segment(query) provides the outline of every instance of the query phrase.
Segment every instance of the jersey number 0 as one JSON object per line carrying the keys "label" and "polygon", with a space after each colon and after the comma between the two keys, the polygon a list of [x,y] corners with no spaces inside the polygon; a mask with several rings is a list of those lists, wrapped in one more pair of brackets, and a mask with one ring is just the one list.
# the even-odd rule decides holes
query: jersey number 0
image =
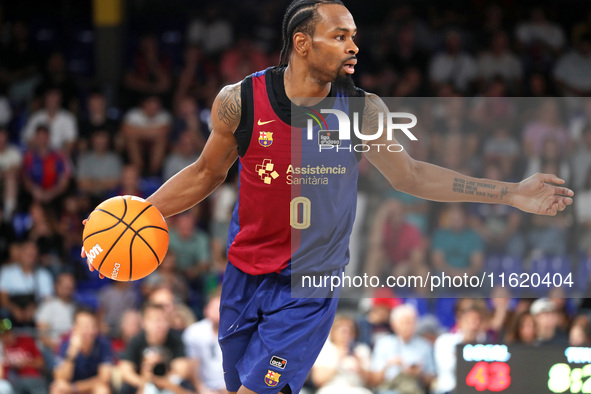
{"label": "jersey number 0", "polygon": [[290,203],[290,224],[292,228],[300,230],[308,228],[310,226],[311,212],[311,202],[308,198],[301,196],[294,198]]}

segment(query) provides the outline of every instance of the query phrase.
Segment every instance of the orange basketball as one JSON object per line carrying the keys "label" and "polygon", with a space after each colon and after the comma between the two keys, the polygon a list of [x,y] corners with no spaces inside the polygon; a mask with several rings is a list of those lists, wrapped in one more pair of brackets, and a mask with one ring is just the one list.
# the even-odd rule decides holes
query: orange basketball
{"label": "orange basketball", "polygon": [[160,265],[167,251],[169,243],[168,227],[159,210],[147,201],[139,197],[126,195],[111,198],[98,205],[90,215],[84,229],[83,236],[83,247],[86,253],[88,262],[96,269],[106,277],[119,281],[131,281],[140,279],[150,274]]}

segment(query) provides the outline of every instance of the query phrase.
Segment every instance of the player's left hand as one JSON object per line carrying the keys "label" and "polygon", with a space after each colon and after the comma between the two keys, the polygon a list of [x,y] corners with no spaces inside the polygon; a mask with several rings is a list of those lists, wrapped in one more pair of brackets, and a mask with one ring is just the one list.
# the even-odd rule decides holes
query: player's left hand
{"label": "player's left hand", "polygon": [[572,204],[574,192],[566,187],[552,185],[554,184],[561,185],[566,182],[553,174],[546,174],[538,173],[518,183],[511,205],[525,212],[543,215],[554,216],[559,212],[564,210],[567,206]]}

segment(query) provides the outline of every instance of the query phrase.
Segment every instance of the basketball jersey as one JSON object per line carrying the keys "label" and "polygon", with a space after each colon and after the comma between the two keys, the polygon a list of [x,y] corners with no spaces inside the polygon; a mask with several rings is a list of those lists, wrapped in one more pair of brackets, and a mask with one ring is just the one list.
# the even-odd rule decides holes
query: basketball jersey
{"label": "basketball jersey", "polygon": [[[290,102],[285,93],[283,78],[284,68],[272,67],[248,76],[241,84],[242,114],[240,124],[235,132],[239,153],[239,185],[238,198],[233,211],[228,239],[228,261],[239,269],[251,275],[279,272],[290,265],[292,273],[316,273],[330,271],[345,266],[349,260],[349,240],[355,216],[358,172],[358,156],[351,147],[355,140],[342,140],[338,149],[319,149],[319,134],[326,136],[330,131],[339,129],[336,116],[332,114],[320,114],[320,108],[337,109],[347,113],[351,110],[348,97],[331,89],[330,95],[313,108],[297,107],[295,112],[290,111]],[[315,123],[311,135],[306,117],[312,118],[321,115],[324,121]],[[364,91],[358,90],[360,96],[364,96]]]}

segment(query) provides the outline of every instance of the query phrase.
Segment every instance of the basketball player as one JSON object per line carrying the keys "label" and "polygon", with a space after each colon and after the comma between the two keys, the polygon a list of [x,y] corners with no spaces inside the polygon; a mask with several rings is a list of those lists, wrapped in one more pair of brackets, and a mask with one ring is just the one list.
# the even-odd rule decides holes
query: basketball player
{"label": "basketball player", "polygon": [[[318,152],[318,138],[305,139],[304,124],[293,118],[290,106],[349,109],[349,96],[364,98],[362,134],[374,134],[378,127],[378,113],[389,111],[379,97],[356,88],[352,82],[358,48],[354,42],[356,28],[352,15],[339,0],[293,0],[285,14],[282,27],[283,45],[280,65],[255,73],[236,84],[224,87],[212,105],[212,133],[199,159],[169,180],[148,199],[166,217],[185,211],[204,199],[223,182],[230,167],[239,158],[239,196],[233,214],[229,237],[228,263],[222,287],[219,334],[227,389],[233,393],[295,393],[299,392],[329,333],[337,305],[337,298],[291,298],[291,271],[339,274],[348,262],[348,242],[355,214],[358,158],[354,152]],[[537,174],[519,183],[508,183],[468,177],[444,168],[414,160],[404,152],[393,153],[383,149],[367,151],[366,156],[397,189],[422,198],[439,201],[462,201],[509,204],[531,214],[554,215],[572,203],[573,191],[547,183],[561,184],[565,182],[554,175]],[[307,165],[330,167],[327,184],[310,185],[296,180]],[[453,184],[476,180],[487,193],[483,195],[467,195]],[[336,120],[328,116],[328,130],[336,126]]]}

